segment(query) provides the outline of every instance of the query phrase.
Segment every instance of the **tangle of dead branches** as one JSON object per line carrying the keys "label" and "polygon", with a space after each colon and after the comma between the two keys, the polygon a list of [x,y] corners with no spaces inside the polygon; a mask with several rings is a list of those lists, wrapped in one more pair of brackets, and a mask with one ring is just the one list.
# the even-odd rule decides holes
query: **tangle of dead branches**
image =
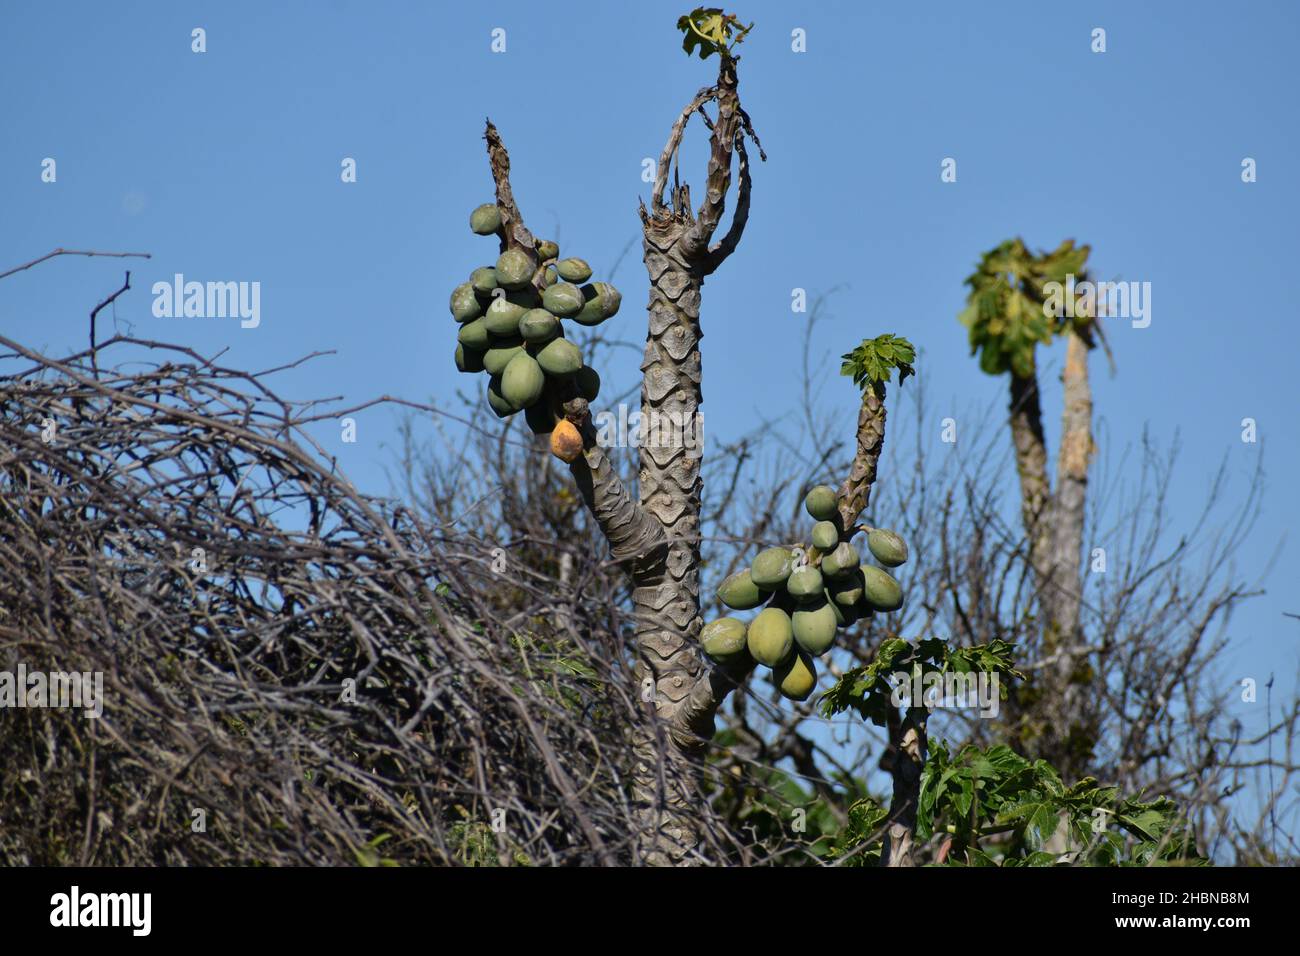
{"label": "tangle of dead branches", "polygon": [[[277,369],[253,374],[224,368],[183,347],[120,337],[59,361],[0,336],[7,374],[0,375],[0,672],[102,674],[102,716],[73,707],[0,708],[0,864],[606,864],[628,862],[636,828],[625,790],[635,687],[625,672],[630,627],[617,607],[581,600],[577,586],[473,534],[424,521],[400,504],[359,493],[309,433],[311,424],[336,418],[314,404],[281,400],[267,383]],[[104,355],[135,360],[108,369]]]}

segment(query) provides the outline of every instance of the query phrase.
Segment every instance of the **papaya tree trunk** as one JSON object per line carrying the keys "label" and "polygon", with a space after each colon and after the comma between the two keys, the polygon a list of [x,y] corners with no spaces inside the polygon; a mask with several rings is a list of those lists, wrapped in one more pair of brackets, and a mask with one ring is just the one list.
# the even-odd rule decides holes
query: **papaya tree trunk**
{"label": "papaya tree trunk", "polygon": [[838,506],[842,529],[848,533],[852,529],[869,503],[870,490],[876,479],[879,459],[882,453],[885,435],[886,412],[884,401],[869,387],[864,394],[859,413],[856,437],[856,451],[849,475],[842,487],[838,497]]}
{"label": "papaya tree trunk", "polygon": [[[891,705],[887,716],[889,743],[880,766],[891,774],[892,793],[881,865],[891,867],[915,866],[915,835],[921,776],[927,753],[926,719],[928,711],[923,707],[906,708],[905,715]],[[865,390],[859,412],[855,456],[848,476],[839,493],[838,507],[842,527],[849,536],[868,505],[885,439],[886,413],[884,399],[869,387]]]}
{"label": "papaya tree trunk", "polygon": [[1078,334],[1071,331],[1068,336],[1067,355],[1063,376],[1064,402],[1062,421],[1062,443],[1058,458],[1057,487],[1053,509],[1053,523],[1050,562],[1054,570],[1056,600],[1054,610],[1055,623],[1064,643],[1077,639],[1080,620],[1083,541],[1088,470],[1094,447],[1091,431],[1092,400],[1088,376],[1088,347]]}
{"label": "papaya tree trunk", "polygon": [[1046,530],[1049,523],[1047,513],[1051,492],[1050,482],[1047,472],[1047,455],[1038,385],[1036,376],[1022,377],[1012,373],[1010,384],[1010,422],[1020,486],[1022,518],[1029,545],[1031,562],[1037,570],[1045,572]]}
{"label": "papaya tree trunk", "polygon": [[[667,539],[667,558],[659,572],[636,582],[638,678],[643,687],[652,688],[655,714],[663,723],[654,729],[653,737],[666,733],[669,748],[658,747],[649,732],[636,742],[638,759],[632,788],[649,821],[640,847],[645,861],[655,865],[699,861],[699,836],[692,824],[699,813],[679,813],[682,804],[695,806],[695,776],[687,760],[699,757],[713,735],[716,709],[744,675],[743,669],[717,672],[704,666],[696,646],[702,623],[699,587],[702,435],[701,401],[700,310],[703,281],[735,249],[747,219],[751,184],[743,137],[749,126],[739,103],[735,59],[722,56],[717,86],[701,90],[675,121],[659,163],[649,211],[642,204],[643,258],[650,284],[647,337],[642,366],[639,493],[642,508],[662,527]],[[675,183],[665,204],[669,166],[677,153],[687,121],[710,101],[717,103],[717,117],[712,123],[705,199],[696,213],[691,211],[689,186]],[[711,247],[710,241],[721,220],[730,183],[733,150],[738,153],[740,180],[736,212],[728,235]]]}
{"label": "papaya tree trunk", "polygon": [[891,774],[893,789],[880,865],[886,867],[911,867],[917,865],[915,839],[922,773],[927,754],[928,741],[926,727],[927,711],[924,706],[908,707],[902,719],[892,706],[888,714],[889,745],[881,766]]}
{"label": "papaya tree trunk", "polygon": [[1058,457],[1057,487],[1053,501],[1050,550],[1046,560],[1051,578],[1044,589],[1047,598],[1046,629],[1052,643],[1044,648],[1057,656],[1051,671],[1051,688],[1058,714],[1051,722],[1055,763],[1069,777],[1083,773],[1091,743],[1088,693],[1086,686],[1075,680],[1083,644],[1080,616],[1083,573],[1083,541],[1088,469],[1094,446],[1091,431],[1092,400],[1088,375],[1088,346],[1076,331],[1068,331],[1067,354],[1063,375],[1062,442]]}

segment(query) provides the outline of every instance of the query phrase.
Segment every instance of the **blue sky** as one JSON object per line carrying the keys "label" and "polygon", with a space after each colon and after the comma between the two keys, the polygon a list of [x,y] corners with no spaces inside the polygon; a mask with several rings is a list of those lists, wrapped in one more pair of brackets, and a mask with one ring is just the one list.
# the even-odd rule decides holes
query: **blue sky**
{"label": "blue sky", "polygon": [[[1298,441],[1295,314],[1285,286],[1297,253],[1296,5],[1287,3],[1033,3],[747,3],[734,9],[757,26],[742,48],[741,93],[770,158],[756,167],[753,211],[742,247],[705,286],[703,351],[710,439],[733,437],[797,397],[790,364],[805,319],[790,312],[791,289],[841,287],[817,344],[835,355],[867,336],[893,330],[918,344],[935,420],[1004,401],[1005,382],[979,374],[956,319],[978,253],[1015,234],[1042,248],[1069,236],[1092,245],[1094,274],[1152,283],[1152,325],[1108,324],[1119,375],[1094,360],[1094,401],[1113,455],[1148,429],[1161,444],[1184,440],[1173,501],[1177,520],[1191,521],[1223,456],[1239,491],[1261,453],[1269,476],[1263,518],[1239,569],[1249,579],[1283,546],[1261,597],[1232,620],[1232,664],[1244,674],[1292,685],[1300,630],[1296,542]],[[448,403],[466,383],[452,369],[447,291],[495,252],[465,227],[469,210],[492,195],[480,132],[490,114],[512,151],[515,193],[532,228],[604,270],[638,229],[642,158],[659,155],[671,119],[713,70],[681,54],[674,22],[686,3],[229,3],[7,4],[0,16],[0,82],[8,103],[0,151],[0,271],[58,247],[150,251],[150,262],[132,262],[135,289],[115,306],[137,335],[185,343],[250,369],[273,366],[319,348],[338,351],[280,379],[284,394],[360,401],[383,393]],[[123,261],[63,258],[0,281],[0,330],[56,352],[83,347],[88,309],[121,283]],[[242,330],[234,320],[153,318],[149,286],[179,271],[191,279],[260,281],[262,325]],[[383,407],[361,414],[356,445],[320,432],[359,485],[384,493],[397,411]],[[637,245],[615,280],[626,294],[618,331],[633,342],[643,338],[644,277]],[[1055,449],[1061,350],[1042,356],[1049,444]],[[704,142],[694,126],[681,165],[700,196]],[[601,374],[621,391],[634,383],[639,357],[629,353]],[[852,383],[832,377],[824,400],[855,407]],[[340,182],[342,158],[357,159],[358,183]],[[1259,443],[1239,440],[1244,417],[1258,421]],[[939,181],[944,157],[957,159],[957,183]],[[1090,52],[1092,28],[1107,30],[1107,52]],[[1257,160],[1258,182],[1241,182],[1242,158]],[[192,28],[207,30],[207,53],[191,52]],[[57,183],[40,181],[45,157],[57,160]],[[506,30],[506,53],[491,52],[491,30]],[[791,52],[792,29],[806,30],[807,52]]]}

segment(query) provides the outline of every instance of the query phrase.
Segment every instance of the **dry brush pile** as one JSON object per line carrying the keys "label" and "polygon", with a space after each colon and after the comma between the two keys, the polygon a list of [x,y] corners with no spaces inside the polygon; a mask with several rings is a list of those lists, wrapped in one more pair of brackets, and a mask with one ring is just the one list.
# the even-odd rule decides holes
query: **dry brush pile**
{"label": "dry brush pile", "polygon": [[[359,493],[311,437],[307,426],[342,414],[280,399],[267,383],[274,370],[252,374],[224,368],[182,347],[118,337],[96,350],[56,361],[1,336],[7,373],[0,377],[0,672],[102,672],[104,701],[98,720],[72,708],[0,708],[0,862],[7,864],[153,864],[614,863],[627,861],[636,826],[625,796],[629,732],[642,714],[626,665],[629,629],[616,604],[594,608],[571,586],[534,567],[498,575],[500,553],[491,542],[424,521],[399,504]],[[143,352],[157,361],[106,368],[105,358]]]}

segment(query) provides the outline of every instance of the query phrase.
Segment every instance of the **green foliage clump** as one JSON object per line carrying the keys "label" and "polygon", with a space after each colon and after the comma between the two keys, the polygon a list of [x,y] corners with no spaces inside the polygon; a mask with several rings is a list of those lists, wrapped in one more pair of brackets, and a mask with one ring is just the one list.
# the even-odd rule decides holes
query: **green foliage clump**
{"label": "green foliage clump", "polygon": [[[1002,744],[983,749],[967,743],[951,756],[943,742],[932,742],[930,755],[923,770],[917,820],[917,837],[924,840],[941,831],[952,835],[952,852],[945,861],[952,865],[995,866],[1089,865],[1096,866],[1203,865],[1208,862],[1196,852],[1177,804],[1165,797],[1151,801],[1120,797],[1117,788],[1099,785],[1095,778],[1086,777],[1067,788],[1052,765],[1042,760],[1029,761]],[[1066,849],[1062,852],[1047,849],[1054,836]]]}
{"label": "green foliage clump", "polygon": [[884,640],[870,664],[848,670],[821,699],[822,716],[830,717],[850,709],[877,726],[885,727],[893,689],[888,678],[895,673],[904,672],[927,681],[927,675],[965,674],[980,672],[999,675],[999,697],[1006,699],[1008,690],[1002,678],[1025,678],[1013,667],[1011,655],[1015,645],[998,639],[985,644],[954,649],[940,639],[926,639],[915,644],[900,638]]}
{"label": "green foliage clump", "polygon": [[871,387],[879,398],[885,398],[885,386],[890,380],[892,370],[897,369],[899,373],[899,384],[914,373],[915,349],[907,339],[891,334],[884,334],[871,339],[864,339],[856,348],[842,356],[841,374],[851,376],[855,384],[865,391],[866,387]]}
{"label": "green foliage clump", "polygon": [[753,24],[742,27],[734,14],[725,14],[721,8],[706,8],[700,7],[678,19],[677,28],[684,33],[683,48],[688,56],[696,53],[703,60],[716,53],[724,57],[730,57],[735,46],[742,42],[746,34],[753,28]]}
{"label": "green foliage clump", "polygon": [[1090,249],[1087,245],[1076,247],[1073,240],[1066,240],[1051,252],[1032,253],[1021,239],[1017,238],[1002,243],[982,256],[979,266],[964,282],[970,288],[965,309],[958,316],[968,330],[972,356],[978,352],[980,368],[989,375],[1001,375],[1008,371],[1021,378],[1029,378],[1035,371],[1035,346],[1050,344],[1054,335],[1063,333],[1070,324],[1087,339],[1093,318],[1085,316],[1066,317],[1064,308],[1054,311],[1049,304],[1048,283],[1064,284],[1070,274],[1081,280]]}

